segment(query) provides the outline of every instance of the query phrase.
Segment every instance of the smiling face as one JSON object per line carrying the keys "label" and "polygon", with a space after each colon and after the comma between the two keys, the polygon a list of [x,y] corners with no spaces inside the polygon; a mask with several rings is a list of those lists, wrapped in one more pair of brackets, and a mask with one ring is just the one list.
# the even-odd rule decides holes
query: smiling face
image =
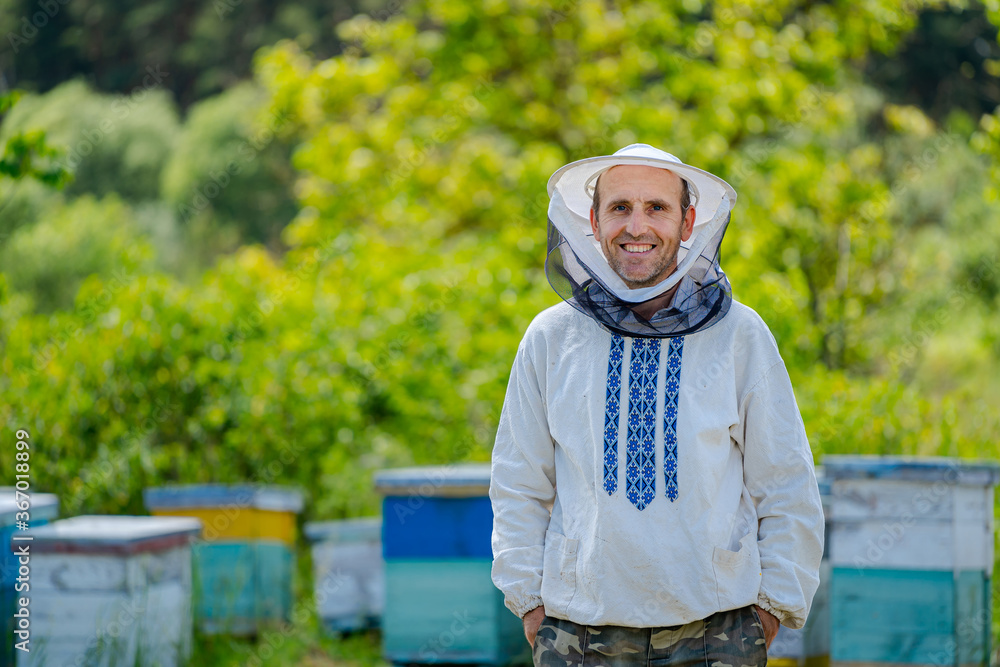
{"label": "smiling face", "polygon": [[631,289],[647,287],[657,284],[669,276],[676,267],[677,254],[681,242],[690,239],[696,212],[691,206],[682,214],[681,199],[683,188],[682,180],[672,172],[659,168],[644,166],[623,165],[614,167],[603,173],[597,181],[599,210],[591,209],[590,218],[592,229],[611,267]]}

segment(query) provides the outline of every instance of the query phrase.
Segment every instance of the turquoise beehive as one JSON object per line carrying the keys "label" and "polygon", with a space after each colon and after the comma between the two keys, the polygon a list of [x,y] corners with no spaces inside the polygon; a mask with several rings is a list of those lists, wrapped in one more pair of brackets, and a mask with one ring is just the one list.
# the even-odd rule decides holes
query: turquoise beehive
{"label": "turquoise beehive", "polygon": [[775,639],[768,649],[768,666],[773,667],[825,667],[829,664],[830,642],[829,594],[831,573],[829,558],[830,498],[831,486],[822,467],[818,465],[816,472],[824,513],[826,517],[825,528],[824,552],[819,571],[820,581],[805,626],[800,629],[793,630],[785,626],[781,626]]}
{"label": "turquoise beehive", "polygon": [[1000,465],[948,459],[925,459],[829,456],[823,462],[831,487],[830,563],[833,570],[830,585],[830,658],[833,665],[959,665],[967,667],[990,664],[990,586],[993,564],[993,488],[1000,479]]}
{"label": "turquoise beehive", "polygon": [[203,531],[192,549],[194,568],[195,616],[200,631],[209,634],[255,635],[270,627],[288,622],[292,609],[292,583],[295,566],[296,516],[303,507],[302,491],[289,487],[247,484],[202,484],[198,485],[178,485],[150,488],[144,491],[145,504],[153,515],[192,517],[202,521]]}
{"label": "turquoise beehive", "polygon": [[487,463],[385,470],[375,475],[375,488],[384,496],[382,534],[386,595],[383,623],[383,642],[385,659],[395,663],[454,663],[500,665],[515,662],[531,662],[520,621],[504,606],[502,595],[491,581],[492,553],[492,510],[489,498],[490,467]]}

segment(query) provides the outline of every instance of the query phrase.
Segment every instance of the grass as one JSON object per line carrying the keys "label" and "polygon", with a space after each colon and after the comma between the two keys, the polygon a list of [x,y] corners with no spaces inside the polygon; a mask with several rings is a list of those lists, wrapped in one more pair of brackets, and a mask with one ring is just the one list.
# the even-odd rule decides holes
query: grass
{"label": "grass", "polygon": [[299,544],[293,580],[293,605],[290,623],[266,629],[254,638],[201,634],[196,627],[189,667],[202,667],[206,665],[217,667],[389,667],[381,652],[381,635],[379,631],[369,631],[337,636],[323,626],[317,613],[313,592],[312,561],[309,545]]}
{"label": "grass", "polygon": [[388,665],[381,656],[380,634],[375,631],[354,634],[343,637],[335,637],[323,630],[315,617],[305,623],[265,632],[256,639],[237,638],[221,636],[197,636],[189,665],[210,665],[222,667],[292,666],[313,667],[384,667]]}

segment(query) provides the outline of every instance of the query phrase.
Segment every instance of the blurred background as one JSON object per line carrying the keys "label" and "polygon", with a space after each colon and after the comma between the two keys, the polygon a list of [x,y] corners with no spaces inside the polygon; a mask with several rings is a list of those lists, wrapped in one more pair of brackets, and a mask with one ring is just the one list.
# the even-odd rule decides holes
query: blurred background
{"label": "blurred background", "polygon": [[[32,488],[59,493],[62,513],[143,513],[142,488],[175,482],[289,483],[307,491],[305,519],[332,519],[378,513],[371,472],[388,466],[488,460],[513,355],[531,317],[558,300],[544,278],[546,179],[564,163],[645,141],[726,178],[740,194],[721,254],[737,298],[758,311],[773,331],[790,372],[814,453],[933,455],[997,459],[1000,416],[1000,53],[997,2],[742,0],[660,2],[395,0],[364,2],[0,0],[0,423],[33,433]],[[337,644],[305,629],[282,647],[291,665],[377,660],[375,645],[363,638]],[[245,645],[204,642],[199,649],[221,664],[246,658]],[[13,478],[11,457],[2,458],[3,479]]]}

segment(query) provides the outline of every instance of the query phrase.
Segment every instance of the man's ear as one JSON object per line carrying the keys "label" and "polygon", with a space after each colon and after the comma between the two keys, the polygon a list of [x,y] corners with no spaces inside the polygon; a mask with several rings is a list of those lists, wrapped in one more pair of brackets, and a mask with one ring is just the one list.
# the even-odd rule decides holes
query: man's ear
{"label": "man's ear", "polygon": [[685,214],[685,217],[682,223],[681,234],[681,240],[687,242],[692,235],[694,222],[696,215],[695,209],[693,207],[689,206]]}
{"label": "man's ear", "polygon": [[600,241],[599,225],[594,211],[592,207],[590,210],[590,222],[595,239],[595,240]]}

